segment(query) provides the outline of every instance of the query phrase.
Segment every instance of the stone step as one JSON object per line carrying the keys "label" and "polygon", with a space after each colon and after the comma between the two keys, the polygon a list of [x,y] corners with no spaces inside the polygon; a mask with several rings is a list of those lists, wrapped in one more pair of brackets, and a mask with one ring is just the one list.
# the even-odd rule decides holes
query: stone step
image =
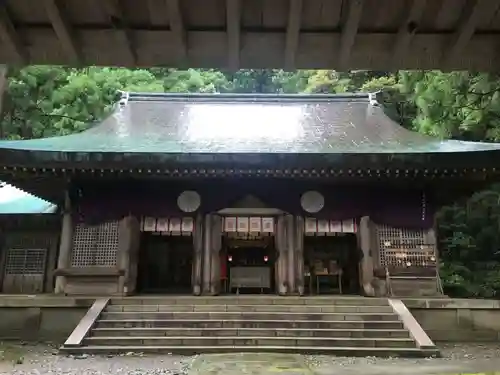
{"label": "stone step", "polygon": [[198,337],[175,336],[167,337],[134,337],[128,336],[116,337],[93,336],[83,339],[83,345],[90,346],[131,346],[135,347],[144,346],[181,346],[179,345],[206,347],[221,346],[278,346],[339,347],[371,347],[394,348],[411,348],[415,347],[414,341],[409,338],[371,338],[317,337],[258,337],[254,336]]}
{"label": "stone step", "polygon": [[394,312],[390,306],[365,306],[343,305],[171,305],[154,305],[111,305],[106,307],[106,312],[284,312],[307,313],[391,313]]}
{"label": "stone step", "polygon": [[282,353],[324,354],[341,356],[376,357],[424,357],[439,356],[439,352],[434,349],[424,350],[416,348],[395,348],[373,347],[323,347],[317,346],[313,347],[307,346],[262,346],[256,347],[246,346],[235,346],[237,345],[212,347],[200,346],[146,346],[142,345],[134,346],[100,346],[90,345],[79,347],[63,347],[60,349],[62,353],[71,354],[120,354],[129,352],[138,353],[168,353],[188,355],[192,355],[202,353],[227,353],[231,352],[235,353],[254,352],[263,353],[261,352]]}
{"label": "stone step", "polygon": [[371,338],[409,338],[408,330],[402,329],[389,330],[385,329],[325,329],[291,328],[275,328],[271,329],[267,328],[96,328],[92,330],[92,336],[98,337],[135,336],[143,337],[190,336],[225,337],[230,336],[245,336],[250,337],[254,336],[267,337],[338,337]]}
{"label": "stone step", "polygon": [[228,320],[232,319],[261,320],[304,320],[339,321],[363,321],[367,320],[374,321],[391,321],[398,320],[398,315],[394,313],[308,313],[280,312],[103,312],[100,319],[105,320],[142,319],[150,320],[173,319],[185,319],[198,320],[211,319]]}
{"label": "stone step", "polygon": [[403,325],[401,321],[397,320],[392,321],[362,320],[349,321],[349,320],[330,321],[314,320],[316,321],[306,320],[281,320],[278,316],[276,320],[263,320],[254,321],[246,319],[109,319],[103,320],[101,319],[96,322],[96,328],[200,328],[257,328],[272,329],[277,328],[332,329],[385,329],[390,330],[399,329],[403,329]]}
{"label": "stone step", "polygon": [[334,296],[297,297],[291,296],[284,297],[276,296],[234,296],[197,297],[189,296],[169,296],[155,297],[132,297],[112,298],[109,305],[171,305],[175,304],[182,305],[326,305],[359,306],[389,306],[387,298],[344,297]]}

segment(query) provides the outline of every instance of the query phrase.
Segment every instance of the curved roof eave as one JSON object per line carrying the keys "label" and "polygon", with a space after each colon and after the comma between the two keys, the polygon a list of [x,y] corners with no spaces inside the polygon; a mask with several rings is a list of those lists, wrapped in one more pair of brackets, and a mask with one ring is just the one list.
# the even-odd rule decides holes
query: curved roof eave
{"label": "curved roof eave", "polygon": [[500,144],[451,140],[440,140],[407,130],[388,118],[371,94],[312,95],[236,94],[173,94],[125,93],[110,116],[97,125],[80,133],[60,137],[15,141],[0,141],[0,165],[38,167],[53,165],[76,168],[95,167],[99,165],[111,166],[115,163],[144,164],[210,164],[225,163],[236,159],[256,166],[265,159],[279,162],[306,164],[315,161],[327,165],[349,162],[375,163],[422,162],[441,160],[451,167],[450,157],[464,159],[472,166],[481,165],[500,150]]}

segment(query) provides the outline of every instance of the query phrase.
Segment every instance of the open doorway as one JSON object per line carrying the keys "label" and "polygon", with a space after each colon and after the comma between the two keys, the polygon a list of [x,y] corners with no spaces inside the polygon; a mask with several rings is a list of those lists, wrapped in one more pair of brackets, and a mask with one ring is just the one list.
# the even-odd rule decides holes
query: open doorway
{"label": "open doorway", "polygon": [[151,232],[142,232],[141,236],[139,260],[138,289],[139,293],[158,293],[181,294],[187,294],[191,293],[191,280],[193,256],[193,241],[191,236],[169,236]]}
{"label": "open doorway", "polygon": [[273,236],[262,236],[247,234],[238,234],[234,233],[223,236],[221,255],[221,278],[222,286],[221,290],[225,293],[238,294],[265,294],[274,293],[275,286],[274,277],[275,279],[274,268],[276,256]]}
{"label": "open doorway", "polygon": [[351,294],[356,295],[360,293],[359,272],[360,253],[358,246],[356,234],[352,233],[340,233],[333,236],[306,236],[304,242],[305,283],[306,291],[310,294]]}

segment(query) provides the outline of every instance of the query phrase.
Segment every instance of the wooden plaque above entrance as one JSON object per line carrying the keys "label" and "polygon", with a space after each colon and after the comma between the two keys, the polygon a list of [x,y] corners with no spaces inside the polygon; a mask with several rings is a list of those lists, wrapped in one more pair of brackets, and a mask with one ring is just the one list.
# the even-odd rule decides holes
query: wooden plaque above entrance
{"label": "wooden plaque above entrance", "polygon": [[191,217],[185,217],[179,218],[173,217],[169,218],[165,218],[143,217],[141,221],[141,231],[146,232],[152,232],[161,233],[167,235],[191,235],[194,230],[194,219]]}
{"label": "wooden plaque above entrance", "polygon": [[274,217],[224,217],[224,231],[229,233],[233,232],[248,233],[274,233]]}
{"label": "wooden plaque above entrance", "polygon": [[353,219],[344,220],[340,221],[324,220],[312,218],[305,218],[305,226],[304,230],[306,235],[324,234],[347,233],[357,233],[357,228],[356,221]]}

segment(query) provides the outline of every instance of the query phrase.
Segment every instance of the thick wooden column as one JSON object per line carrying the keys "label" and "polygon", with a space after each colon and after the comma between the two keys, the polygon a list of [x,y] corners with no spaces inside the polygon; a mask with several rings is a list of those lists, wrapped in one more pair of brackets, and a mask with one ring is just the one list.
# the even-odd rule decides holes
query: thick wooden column
{"label": "thick wooden column", "polygon": [[210,295],[214,296],[220,294],[220,253],[222,242],[222,218],[217,215],[212,215],[211,228],[211,242],[210,257],[211,261],[210,274]]}
{"label": "thick wooden column", "polygon": [[296,230],[295,226],[294,215],[285,215],[285,223],[286,245],[287,272],[289,289],[287,294],[292,295],[297,293],[297,283],[296,285],[297,277],[296,273],[297,271],[296,267],[295,238]]}
{"label": "thick wooden column", "polygon": [[296,271],[296,280],[297,290],[300,296],[304,295],[304,239],[304,220],[302,216],[297,216],[295,219],[295,249]]}
{"label": "thick wooden column", "polygon": [[284,216],[279,216],[277,219],[276,231],[275,236],[276,256],[275,267],[275,276],[276,292],[280,295],[286,295],[288,290],[287,265],[287,256],[286,252],[287,248],[286,243],[285,218]]}
{"label": "thick wooden column", "polygon": [[[71,213],[71,204],[69,194],[69,192],[66,192],[63,210],[63,215],[59,251],[57,266],[58,270],[70,268],[71,264],[71,256],[73,244],[73,237],[74,225]],[[55,290],[53,291],[57,294],[65,293],[66,283],[66,276],[56,276]]]}
{"label": "thick wooden column", "polygon": [[129,295],[136,292],[139,256],[140,234],[140,224],[138,219],[131,215],[130,215],[120,220],[119,225],[118,254],[117,252],[117,268],[124,274],[119,276],[118,285],[118,291],[124,295]]}
{"label": "thick wooden column", "polygon": [[202,294],[210,294],[211,269],[211,248],[212,242],[211,237],[212,233],[211,228],[212,219],[212,215],[206,214],[203,220],[203,240],[202,263]]}
{"label": "thick wooden column", "polygon": [[197,296],[201,294],[202,290],[202,268],[203,246],[203,217],[200,213],[195,219],[195,229],[193,235],[193,254],[192,277],[192,283],[193,295]]}
{"label": "thick wooden column", "polygon": [[374,278],[374,265],[371,248],[370,218],[367,215],[361,218],[357,234],[359,246],[362,252],[362,258],[360,261],[359,269],[360,273],[360,281],[363,291],[366,296],[376,296],[372,282]]}

